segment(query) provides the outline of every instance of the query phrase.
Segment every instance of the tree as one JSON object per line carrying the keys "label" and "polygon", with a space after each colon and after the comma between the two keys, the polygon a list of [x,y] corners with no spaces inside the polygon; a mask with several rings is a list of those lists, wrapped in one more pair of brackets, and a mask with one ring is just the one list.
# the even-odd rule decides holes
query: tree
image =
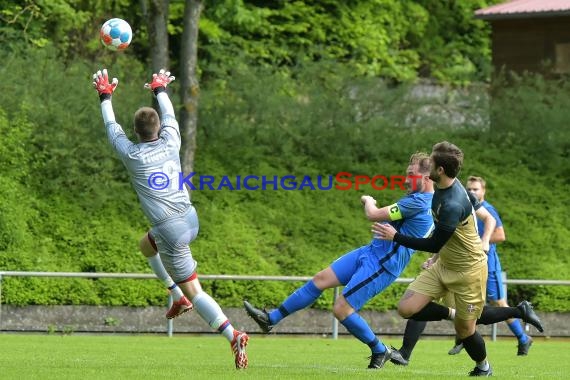
{"label": "tree", "polygon": [[163,68],[169,68],[169,54],[168,31],[167,27],[169,10],[169,0],[142,0],[141,5],[143,16],[147,21],[148,28],[152,70],[155,72]]}
{"label": "tree", "polygon": [[184,14],[183,30],[181,46],[180,66],[181,82],[182,89],[181,94],[182,109],[180,113],[182,144],[182,168],[184,172],[190,173],[193,169],[196,146],[197,116],[197,111],[199,91],[199,84],[196,72],[197,65],[198,43],[199,20],[202,9],[202,2],[199,0],[186,0]]}
{"label": "tree", "polygon": [[[194,159],[194,153],[196,149],[197,113],[199,86],[196,72],[197,68],[198,42],[199,21],[202,9],[202,0],[185,0],[182,34],[180,44],[180,58],[179,71],[177,75],[180,81],[181,93],[180,127],[182,140],[181,157],[182,170],[187,173],[193,171]],[[169,6],[169,0],[142,0],[141,5],[143,16],[148,22],[150,51],[152,58],[152,67],[153,73],[162,68],[170,68],[168,34]]]}

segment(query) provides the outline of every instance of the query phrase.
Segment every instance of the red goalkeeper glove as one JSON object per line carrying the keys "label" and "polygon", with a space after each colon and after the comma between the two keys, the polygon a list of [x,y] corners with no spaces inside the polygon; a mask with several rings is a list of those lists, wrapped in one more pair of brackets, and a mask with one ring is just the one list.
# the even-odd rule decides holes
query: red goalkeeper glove
{"label": "red goalkeeper glove", "polygon": [[156,95],[161,92],[165,91],[168,84],[175,80],[175,77],[170,75],[170,72],[163,69],[161,69],[158,74],[155,73],[153,74],[151,83],[145,83],[144,87],[153,91],[154,94]]}
{"label": "red goalkeeper glove", "polygon": [[113,78],[111,83],[109,83],[109,79],[107,69],[97,71],[97,73],[93,74],[93,86],[97,91],[99,95],[101,101],[108,99],[110,99],[118,84],[118,78]]}

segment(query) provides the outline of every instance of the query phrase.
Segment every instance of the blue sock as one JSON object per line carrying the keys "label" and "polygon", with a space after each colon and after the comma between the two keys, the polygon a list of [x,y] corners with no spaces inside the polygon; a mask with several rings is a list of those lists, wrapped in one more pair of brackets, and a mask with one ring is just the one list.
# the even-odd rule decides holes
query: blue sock
{"label": "blue sock", "polygon": [[355,312],[342,321],[341,320],[341,324],[353,335],[362,342],[366,344],[370,347],[373,354],[380,354],[386,352],[386,348],[375,335],[371,329],[368,324],[359,314]]}
{"label": "blue sock", "polygon": [[520,343],[526,343],[528,339],[528,337],[524,332],[523,328],[519,320],[520,319],[514,319],[513,322],[507,324],[509,328],[512,332],[517,338]]}
{"label": "blue sock", "polygon": [[314,303],[318,297],[322,294],[322,290],[317,288],[312,280],[311,280],[291,294],[281,305],[279,308],[274,310],[269,313],[269,319],[271,324],[274,325],[278,323],[290,314],[307,307]]}

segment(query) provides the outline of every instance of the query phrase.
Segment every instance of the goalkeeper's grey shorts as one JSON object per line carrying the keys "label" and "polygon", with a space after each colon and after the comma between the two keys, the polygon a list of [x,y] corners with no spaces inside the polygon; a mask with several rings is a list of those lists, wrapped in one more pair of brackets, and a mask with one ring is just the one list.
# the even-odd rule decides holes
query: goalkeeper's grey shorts
{"label": "goalkeeper's grey shorts", "polygon": [[171,218],[152,227],[151,231],[151,235],[157,246],[160,257],[166,270],[174,281],[178,283],[188,279],[196,271],[197,263],[192,256],[189,244],[197,237],[199,229],[199,223],[197,214],[194,207],[190,206],[187,211],[174,218]]}

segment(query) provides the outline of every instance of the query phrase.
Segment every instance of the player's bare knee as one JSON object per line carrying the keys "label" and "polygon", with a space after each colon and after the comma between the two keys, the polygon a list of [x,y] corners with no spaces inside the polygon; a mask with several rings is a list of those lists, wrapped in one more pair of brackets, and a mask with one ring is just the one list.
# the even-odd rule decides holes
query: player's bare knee
{"label": "player's bare knee", "polygon": [[397,310],[399,315],[404,318],[407,319],[414,315],[417,311],[409,304],[403,301],[399,302]]}
{"label": "player's bare knee", "polygon": [[503,307],[507,307],[509,306],[506,300],[505,299],[501,299],[499,300],[490,300],[489,303],[493,306]]}
{"label": "player's bare knee", "polygon": [[399,315],[406,319],[408,319],[418,312],[431,300],[411,290],[406,290],[404,294],[400,300],[397,308]]}
{"label": "player's bare knee", "polygon": [[338,280],[336,276],[330,267],[320,271],[313,276],[312,280],[314,284],[318,289],[322,290],[330,288],[339,285]]}
{"label": "player's bare knee", "polygon": [[146,257],[151,257],[155,255],[157,253],[153,247],[148,237],[148,234],[145,234],[140,240],[139,244],[139,248],[142,254]]}
{"label": "player's bare knee", "polygon": [[474,328],[473,330],[464,329],[458,330],[456,328],[456,332],[457,336],[461,339],[464,339],[469,337],[473,335],[475,332]]}
{"label": "player's bare knee", "polygon": [[319,287],[319,285],[323,283],[325,280],[324,270],[323,270],[321,271],[320,271],[313,276],[312,280],[315,285],[315,286]]}
{"label": "player's bare knee", "polygon": [[345,298],[341,295],[335,302],[333,306],[333,313],[335,317],[336,318],[340,321],[342,321],[352,314],[355,310],[348,303]]}
{"label": "player's bare knee", "polygon": [[474,334],[476,330],[476,326],[475,321],[467,320],[460,320],[456,319],[455,322],[455,328],[456,332],[459,337],[459,338],[464,339]]}

